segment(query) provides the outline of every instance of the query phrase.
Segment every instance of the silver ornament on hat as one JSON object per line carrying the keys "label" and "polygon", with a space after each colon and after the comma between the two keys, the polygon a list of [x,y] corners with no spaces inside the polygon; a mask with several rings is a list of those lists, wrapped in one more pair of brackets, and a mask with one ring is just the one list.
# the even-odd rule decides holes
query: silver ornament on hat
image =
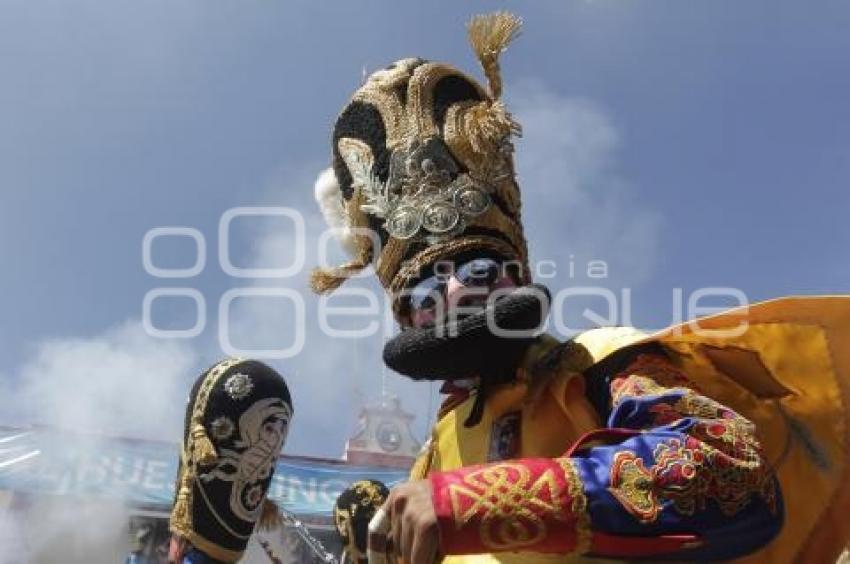
{"label": "silver ornament on hat", "polygon": [[[450,238],[465,229],[468,221],[486,212],[490,207],[495,183],[504,179],[505,166],[493,167],[493,174],[486,179],[476,179],[467,172],[461,172],[445,144],[436,136],[423,141],[414,141],[404,148],[397,149],[391,154],[388,179],[383,183],[373,171],[372,163],[363,158],[357,150],[341,151],[351,173],[354,186],[360,188],[366,202],[360,206],[362,211],[384,219],[384,228],[393,237],[400,240],[423,239],[432,242]],[[504,143],[505,159],[509,158],[511,145]]]}
{"label": "silver ornament on hat", "polygon": [[224,387],[225,390],[232,399],[237,401],[249,396],[253,388],[253,383],[250,377],[246,374],[240,373],[232,374],[225,382]]}

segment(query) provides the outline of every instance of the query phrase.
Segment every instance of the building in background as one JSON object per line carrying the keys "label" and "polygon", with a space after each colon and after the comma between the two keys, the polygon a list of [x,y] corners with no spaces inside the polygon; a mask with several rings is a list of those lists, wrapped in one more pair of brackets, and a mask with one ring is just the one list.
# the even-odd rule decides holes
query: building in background
{"label": "building in background", "polygon": [[384,394],[380,404],[364,407],[359,416],[361,428],[346,444],[344,459],[351,464],[358,465],[410,469],[421,447],[412,432],[411,426],[415,416],[402,410],[398,397]]}

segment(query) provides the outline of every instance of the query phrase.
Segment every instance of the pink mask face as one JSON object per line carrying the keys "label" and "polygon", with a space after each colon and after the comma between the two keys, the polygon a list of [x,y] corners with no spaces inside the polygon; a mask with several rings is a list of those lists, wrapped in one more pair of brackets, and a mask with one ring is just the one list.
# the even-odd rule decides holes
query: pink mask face
{"label": "pink mask face", "polygon": [[410,326],[417,328],[436,323],[441,319],[461,314],[463,309],[470,308],[470,313],[486,304],[487,300],[495,291],[517,287],[515,280],[498,262],[491,259],[476,259],[459,265],[454,272],[448,276],[437,274],[422,281],[411,290],[410,301]]}

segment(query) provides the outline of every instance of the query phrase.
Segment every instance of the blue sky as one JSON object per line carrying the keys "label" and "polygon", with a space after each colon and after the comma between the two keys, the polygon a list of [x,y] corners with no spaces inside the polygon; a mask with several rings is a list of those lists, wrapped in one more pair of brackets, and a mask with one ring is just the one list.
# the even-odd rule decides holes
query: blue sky
{"label": "blue sky", "polygon": [[[527,127],[517,149],[529,240],[534,257],[557,259],[560,269],[552,287],[588,284],[581,268],[590,257],[608,261],[610,288],[632,287],[635,324],[658,328],[671,320],[673,288],[735,287],[753,301],[786,294],[848,291],[850,148],[850,8],[845,2],[618,1],[469,3],[329,2],[74,2],[13,0],[4,4],[0,25],[0,248],[2,260],[0,350],[4,360],[0,376],[7,386],[0,421],[49,423],[117,433],[175,438],[187,389],[197,372],[223,354],[216,344],[217,302],[228,288],[274,284],[307,293],[303,275],[284,281],[239,280],[224,274],[217,261],[218,221],[224,211],[235,206],[274,205],[303,210],[311,237],[319,230],[311,183],[329,159],[329,137],[334,119],[362,74],[408,55],[448,61],[480,77],[462,27],[471,14],[498,8],[513,9],[525,19],[524,33],[503,58],[507,102]],[[377,399],[381,386],[380,335],[357,342],[325,338],[311,320],[307,346],[297,358],[272,362],[289,380],[297,410],[288,452],[338,456],[363,401]],[[194,339],[163,343],[139,332],[144,293],[163,284],[199,289],[207,302],[207,330]],[[142,237],[150,228],[175,225],[197,227],[208,241],[206,269],[195,279],[160,281],[145,272],[141,258]],[[290,234],[278,222],[242,220],[233,226],[232,257],[240,265],[282,265],[291,251]],[[259,346],[289,336],[289,312],[267,305],[241,308],[239,339]],[[424,434],[433,390],[387,374],[388,387],[419,415],[416,432]],[[158,265],[178,267],[193,261],[188,241],[161,242],[153,250]],[[191,307],[174,300],[154,310],[157,326],[191,326]],[[318,302],[307,295],[307,316],[314,317]],[[579,275],[565,274],[573,256]]]}

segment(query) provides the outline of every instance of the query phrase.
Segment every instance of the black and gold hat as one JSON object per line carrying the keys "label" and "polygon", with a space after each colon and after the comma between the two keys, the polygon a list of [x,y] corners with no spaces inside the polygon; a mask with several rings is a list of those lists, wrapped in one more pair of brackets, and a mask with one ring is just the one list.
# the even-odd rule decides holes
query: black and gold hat
{"label": "black and gold hat", "polygon": [[358,271],[372,263],[382,285],[393,297],[436,261],[481,252],[517,262],[527,280],[527,250],[520,215],[520,193],[514,171],[512,138],[520,134],[520,127],[501,102],[502,82],[498,58],[518,32],[522,21],[512,14],[501,12],[472,18],[468,25],[469,39],[487,78],[489,89],[450,65],[416,58],[402,59],[368,77],[338,117],[333,134],[333,166],[319,176],[314,192],[327,221],[353,256],[351,261],[336,268],[314,271],[310,284],[317,293],[329,293]]}
{"label": "black and gold hat", "polygon": [[355,482],[341,493],[338,497],[333,510],[334,522],[348,556],[352,562],[365,561],[367,553],[367,547],[368,525],[375,513],[384,503],[389,495],[389,491],[383,483],[375,480],[363,480]]}
{"label": "black and gold hat", "polygon": [[226,358],[201,375],[192,388],[187,409],[181,456],[170,523],[171,530],[211,557],[226,562],[235,562],[240,558],[258,521],[273,520],[277,517],[277,508],[266,497],[277,459],[285,441],[293,411],[290,394],[284,380],[275,370],[257,361]]}

